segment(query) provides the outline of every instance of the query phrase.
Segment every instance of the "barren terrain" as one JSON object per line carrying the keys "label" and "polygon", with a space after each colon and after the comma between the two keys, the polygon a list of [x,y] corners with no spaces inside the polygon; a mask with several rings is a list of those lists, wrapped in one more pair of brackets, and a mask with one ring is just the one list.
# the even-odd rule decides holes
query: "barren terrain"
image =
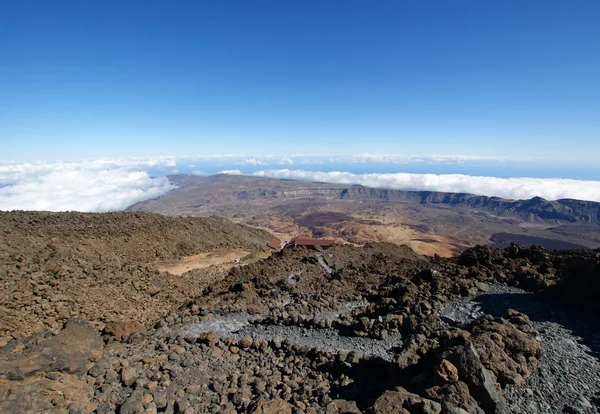
{"label": "barren terrain", "polygon": [[39,413],[258,413],[522,413],[596,413],[600,403],[600,340],[597,317],[600,288],[600,250],[548,251],[542,248],[511,245],[501,250],[478,245],[450,259],[417,255],[409,246],[370,242],[363,246],[339,245],[324,249],[291,248],[269,254],[265,247],[271,235],[218,218],[171,218],[145,213],[97,214],[14,212],[0,214],[0,235],[5,246],[0,255],[2,342],[0,346],[0,412]]}
{"label": "barren terrain", "polygon": [[[172,218],[146,213],[127,214],[123,213],[98,214],[30,212],[0,212],[0,334],[0,346],[14,338],[20,338],[45,328],[56,332],[68,318],[84,318],[100,329],[108,325],[124,321],[140,326],[154,322],[182,303],[190,295],[200,294],[203,288],[228,270],[231,266],[214,266],[200,274],[196,269],[198,261],[189,265],[191,271],[166,273],[167,263],[180,266],[187,262],[185,257],[212,251],[227,252],[239,251],[261,255],[269,250],[266,245],[272,236],[263,231],[239,225],[218,217],[202,218]],[[200,267],[205,268],[212,263],[205,261]]]}
{"label": "barren terrain", "polygon": [[251,252],[246,250],[236,249],[220,249],[184,257],[180,259],[175,259],[151,263],[160,271],[180,276],[192,270],[206,269],[212,267],[227,270],[236,265],[243,265],[251,263],[256,260],[263,259],[269,256],[271,252]]}
{"label": "barren terrain", "polygon": [[409,244],[417,253],[449,257],[475,244],[488,244],[500,247],[515,242],[526,246],[537,244],[550,249],[592,247],[600,247],[600,204],[573,200],[550,202],[540,199],[514,201],[460,194],[396,191],[332,184],[270,179],[244,176],[221,175],[202,177],[180,175],[169,178],[180,187],[155,200],[149,200],[130,207],[130,211],[147,211],[176,216],[200,216],[219,215],[237,222],[266,230],[285,241],[297,235],[332,238],[338,241],[360,245],[369,242],[387,242]]}

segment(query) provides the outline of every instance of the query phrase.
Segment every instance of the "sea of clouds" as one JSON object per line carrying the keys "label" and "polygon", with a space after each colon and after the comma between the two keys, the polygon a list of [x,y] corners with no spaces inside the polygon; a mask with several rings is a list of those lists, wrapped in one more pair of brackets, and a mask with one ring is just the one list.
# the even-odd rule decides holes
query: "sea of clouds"
{"label": "sea of clouds", "polygon": [[264,167],[274,165],[284,166],[299,165],[342,165],[365,164],[389,164],[393,165],[422,164],[462,164],[485,161],[497,162],[512,161],[534,161],[538,158],[525,157],[521,158],[511,158],[500,156],[449,155],[417,155],[395,154],[386,155],[378,154],[329,155],[298,155],[294,154],[285,156],[264,154],[249,157],[232,155],[216,155],[200,157],[185,157],[199,161],[211,161],[216,164],[225,162],[232,165]]}
{"label": "sea of clouds", "polygon": [[150,168],[158,166],[174,166],[174,160],[165,158],[100,159],[77,162],[59,162],[9,163],[0,164],[0,210],[33,210],[103,212],[123,210],[134,203],[159,196],[175,188],[166,177],[151,177],[147,171]]}
{"label": "sea of clouds", "polygon": [[[240,158],[222,157],[207,157],[191,162],[189,158],[160,157],[115,159],[97,159],[74,162],[24,162],[0,161],[0,210],[34,210],[102,212],[123,210],[137,202],[158,197],[175,188],[166,176],[172,173],[184,172],[205,175],[220,171],[232,174],[246,174],[254,176],[327,182],[351,185],[358,184],[369,187],[468,193],[514,199],[527,199],[537,196],[547,199],[573,198],[600,202],[600,181],[553,178],[504,178],[458,174],[380,173],[360,173],[332,170],[340,167],[339,160],[328,163],[325,157],[311,160],[311,167],[317,166],[321,171],[309,171],[301,166],[305,158],[295,156],[287,158],[262,157],[260,161],[280,166],[291,163],[297,165],[302,169],[264,168],[260,163],[246,162],[241,172]],[[360,156],[352,159],[373,162],[375,156]],[[469,158],[462,158],[451,162],[469,162]],[[234,168],[216,169],[226,165]],[[379,161],[390,163],[389,159],[385,158]],[[441,158],[441,162],[449,162],[447,158]]]}

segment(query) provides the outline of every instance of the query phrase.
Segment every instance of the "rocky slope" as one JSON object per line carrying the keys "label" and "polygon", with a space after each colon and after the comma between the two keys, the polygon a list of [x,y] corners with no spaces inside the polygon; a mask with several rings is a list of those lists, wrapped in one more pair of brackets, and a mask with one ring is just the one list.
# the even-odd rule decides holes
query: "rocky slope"
{"label": "rocky slope", "polygon": [[[536,247],[526,249],[513,245],[501,250],[478,246],[452,259],[418,256],[409,247],[377,242],[363,247],[335,246],[326,250],[287,249],[264,260],[233,269],[207,286],[180,291],[186,299],[176,310],[165,312],[145,329],[121,335],[104,331],[103,344],[99,325],[67,317],[64,329],[11,340],[0,351],[0,412],[195,413],[208,412],[293,413],[417,413],[596,412],[600,388],[600,371],[596,297],[600,292],[600,250],[552,252]],[[50,293],[61,292],[62,277],[47,286]],[[52,307],[42,306],[37,309],[43,319],[57,311]],[[127,280],[135,284],[141,274],[127,273]]]}
{"label": "rocky slope", "polygon": [[201,218],[171,218],[149,213],[120,213],[98,214],[30,212],[0,212],[0,325],[0,344],[45,329],[56,331],[70,318],[84,318],[100,329],[125,321],[131,328],[140,328],[148,322],[153,323],[189,298],[200,293],[213,276],[209,271],[201,274],[192,272],[179,276],[158,272],[152,264],[156,261],[179,258],[218,248],[241,248],[253,251],[265,251],[271,236],[263,231],[236,224],[219,217]]}

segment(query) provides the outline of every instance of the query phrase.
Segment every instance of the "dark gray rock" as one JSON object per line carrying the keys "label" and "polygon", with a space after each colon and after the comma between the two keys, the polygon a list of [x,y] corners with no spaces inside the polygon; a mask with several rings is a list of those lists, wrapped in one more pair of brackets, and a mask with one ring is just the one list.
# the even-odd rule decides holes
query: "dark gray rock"
{"label": "dark gray rock", "polygon": [[124,402],[119,409],[119,414],[138,414],[143,412],[144,408],[142,402],[142,396],[139,394],[135,394],[127,398]]}

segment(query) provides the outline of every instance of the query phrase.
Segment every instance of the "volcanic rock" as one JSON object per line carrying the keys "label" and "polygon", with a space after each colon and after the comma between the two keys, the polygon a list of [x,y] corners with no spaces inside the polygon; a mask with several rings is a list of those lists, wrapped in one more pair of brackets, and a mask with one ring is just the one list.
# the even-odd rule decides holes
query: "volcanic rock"
{"label": "volcanic rock", "polygon": [[6,349],[0,350],[0,377],[12,380],[21,380],[36,374],[55,371],[74,374],[82,374],[87,371],[86,364],[91,360],[99,358],[103,351],[103,343],[97,332],[85,321],[78,319],[68,320],[63,329],[58,335],[37,341],[31,348],[20,345]]}
{"label": "volcanic rock", "polygon": [[371,409],[371,412],[375,414],[409,413],[436,414],[440,414],[442,409],[439,403],[423,398],[416,394],[410,393],[405,388],[400,387],[393,391],[387,391],[376,400]]}
{"label": "volcanic rock", "polygon": [[281,399],[268,400],[261,399],[257,403],[255,408],[251,412],[254,414],[291,414],[292,410],[291,406],[285,401]]}

